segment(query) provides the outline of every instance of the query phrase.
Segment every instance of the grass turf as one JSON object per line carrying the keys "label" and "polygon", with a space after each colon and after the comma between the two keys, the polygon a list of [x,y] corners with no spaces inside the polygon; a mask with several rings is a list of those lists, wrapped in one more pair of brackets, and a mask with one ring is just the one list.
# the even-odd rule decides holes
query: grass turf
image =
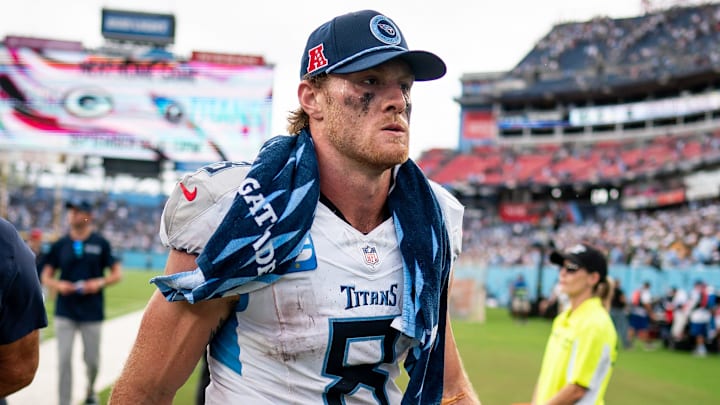
{"label": "grass turf", "polygon": [[[532,319],[526,324],[519,324],[511,319],[505,309],[490,309],[487,313],[487,322],[483,324],[454,321],[455,335],[466,369],[484,405],[505,405],[530,401],[542,358],[545,343],[551,327],[550,320]],[[692,404],[703,405],[716,404],[720,389],[717,382],[720,360],[717,355],[711,355],[707,358],[694,358],[687,352],[679,352],[661,349],[651,352],[638,349],[620,351],[604,401],[609,404],[650,404],[657,405]]]}
{"label": "grass turf", "polygon": [[[475,323],[458,320],[453,321],[456,339],[468,374],[484,405],[507,405],[530,401],[546,340],[550,330],[550,321],[542,319],[531,319],[525,324],[515,323],[504,309],[488,309],[486,323]],[[713,354],[706,358],[696,358],[685,352],[677,352],[661,349],[651,352],[636,349],[620,351],[605,400],[609,404],[646,404],[661,405],[692,404],[696,405],[715,404],[720,393],[717,377],[720,369],[720,356]],[[148,282],[149,278],[159,273],[127,270],[123,282],[106,290],[106,309],[108,318],[143,309],[154,288]],[[193,405],[197,374],[197,370],[177,394],[174,404]],[[102,404],[106,403],[110,390],[109,386],[100,395]],[[52,314],[52,303],[48,301],[48,313]],[[404,386],[406,377],[402,376],[399,383]]]}

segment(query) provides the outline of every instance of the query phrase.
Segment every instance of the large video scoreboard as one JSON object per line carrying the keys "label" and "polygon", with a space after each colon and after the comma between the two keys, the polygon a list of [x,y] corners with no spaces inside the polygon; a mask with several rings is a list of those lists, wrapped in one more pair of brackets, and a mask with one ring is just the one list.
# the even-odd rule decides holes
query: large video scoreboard
{"label": "large video scoreboard", "polygon": [[41,45],[23,46],[23,41],[6,41],[6,45],[0,45],[0,150],[24,150],[93,155],[115,158],[153,161],[170,160],[182,165],[191,166],[222,160],[250,160],[270,134],[272,101],[273,67],[264,63],[238,64],[235,58],[203,58],[152,60],[110,56],[74,47],[56,47],[44,50]]}

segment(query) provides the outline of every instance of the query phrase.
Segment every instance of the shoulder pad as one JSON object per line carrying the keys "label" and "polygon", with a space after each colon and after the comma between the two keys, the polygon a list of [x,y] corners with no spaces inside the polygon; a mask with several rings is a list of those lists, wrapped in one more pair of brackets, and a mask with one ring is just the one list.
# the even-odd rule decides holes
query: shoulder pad
{"label": "shoulder pad", "polygon": [[250,168],[250,164],[237,162],[219,162],[204,167],[192,173],[183,175],[175,186],[166,203],[162,214],[159,235],[163,244],[168,247],[194,254],[200,254],[208,240],[215,231],[234,201],[237,190]]}

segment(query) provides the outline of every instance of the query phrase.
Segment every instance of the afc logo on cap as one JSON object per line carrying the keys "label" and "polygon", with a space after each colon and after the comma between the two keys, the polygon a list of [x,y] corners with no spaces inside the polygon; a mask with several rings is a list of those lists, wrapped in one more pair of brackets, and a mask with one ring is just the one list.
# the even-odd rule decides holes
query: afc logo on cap
{"label": "afc logo on cap", "polygon": [[328,61],[324,54],[324,47],[322,43],[308,50],[308,60],[307,73],[311,73],[315,71],[328,65]]}

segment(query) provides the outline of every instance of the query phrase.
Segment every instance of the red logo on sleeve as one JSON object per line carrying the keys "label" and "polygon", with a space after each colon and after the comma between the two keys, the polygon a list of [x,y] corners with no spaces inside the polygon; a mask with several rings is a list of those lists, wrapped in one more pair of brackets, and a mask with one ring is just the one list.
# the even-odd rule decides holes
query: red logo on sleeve
{"label": "red logo on sleeve", "polygon": [[197,194],[197,187],[194,187],[192,191],[189,191],[183,183],[179,183],[179,185],[186,199],[191,202],[192,201],[196,198]]}
{"label": "red logo on sleeve", "polygon": [[323,44],[319,44],[317,47],[311,48],[308,52],[308,57],[309,59],[307,69],[307,73],[311,73],[318,69],[319,69],[328,65],[328,61],[324,54],[323,50],[324,50]]}

